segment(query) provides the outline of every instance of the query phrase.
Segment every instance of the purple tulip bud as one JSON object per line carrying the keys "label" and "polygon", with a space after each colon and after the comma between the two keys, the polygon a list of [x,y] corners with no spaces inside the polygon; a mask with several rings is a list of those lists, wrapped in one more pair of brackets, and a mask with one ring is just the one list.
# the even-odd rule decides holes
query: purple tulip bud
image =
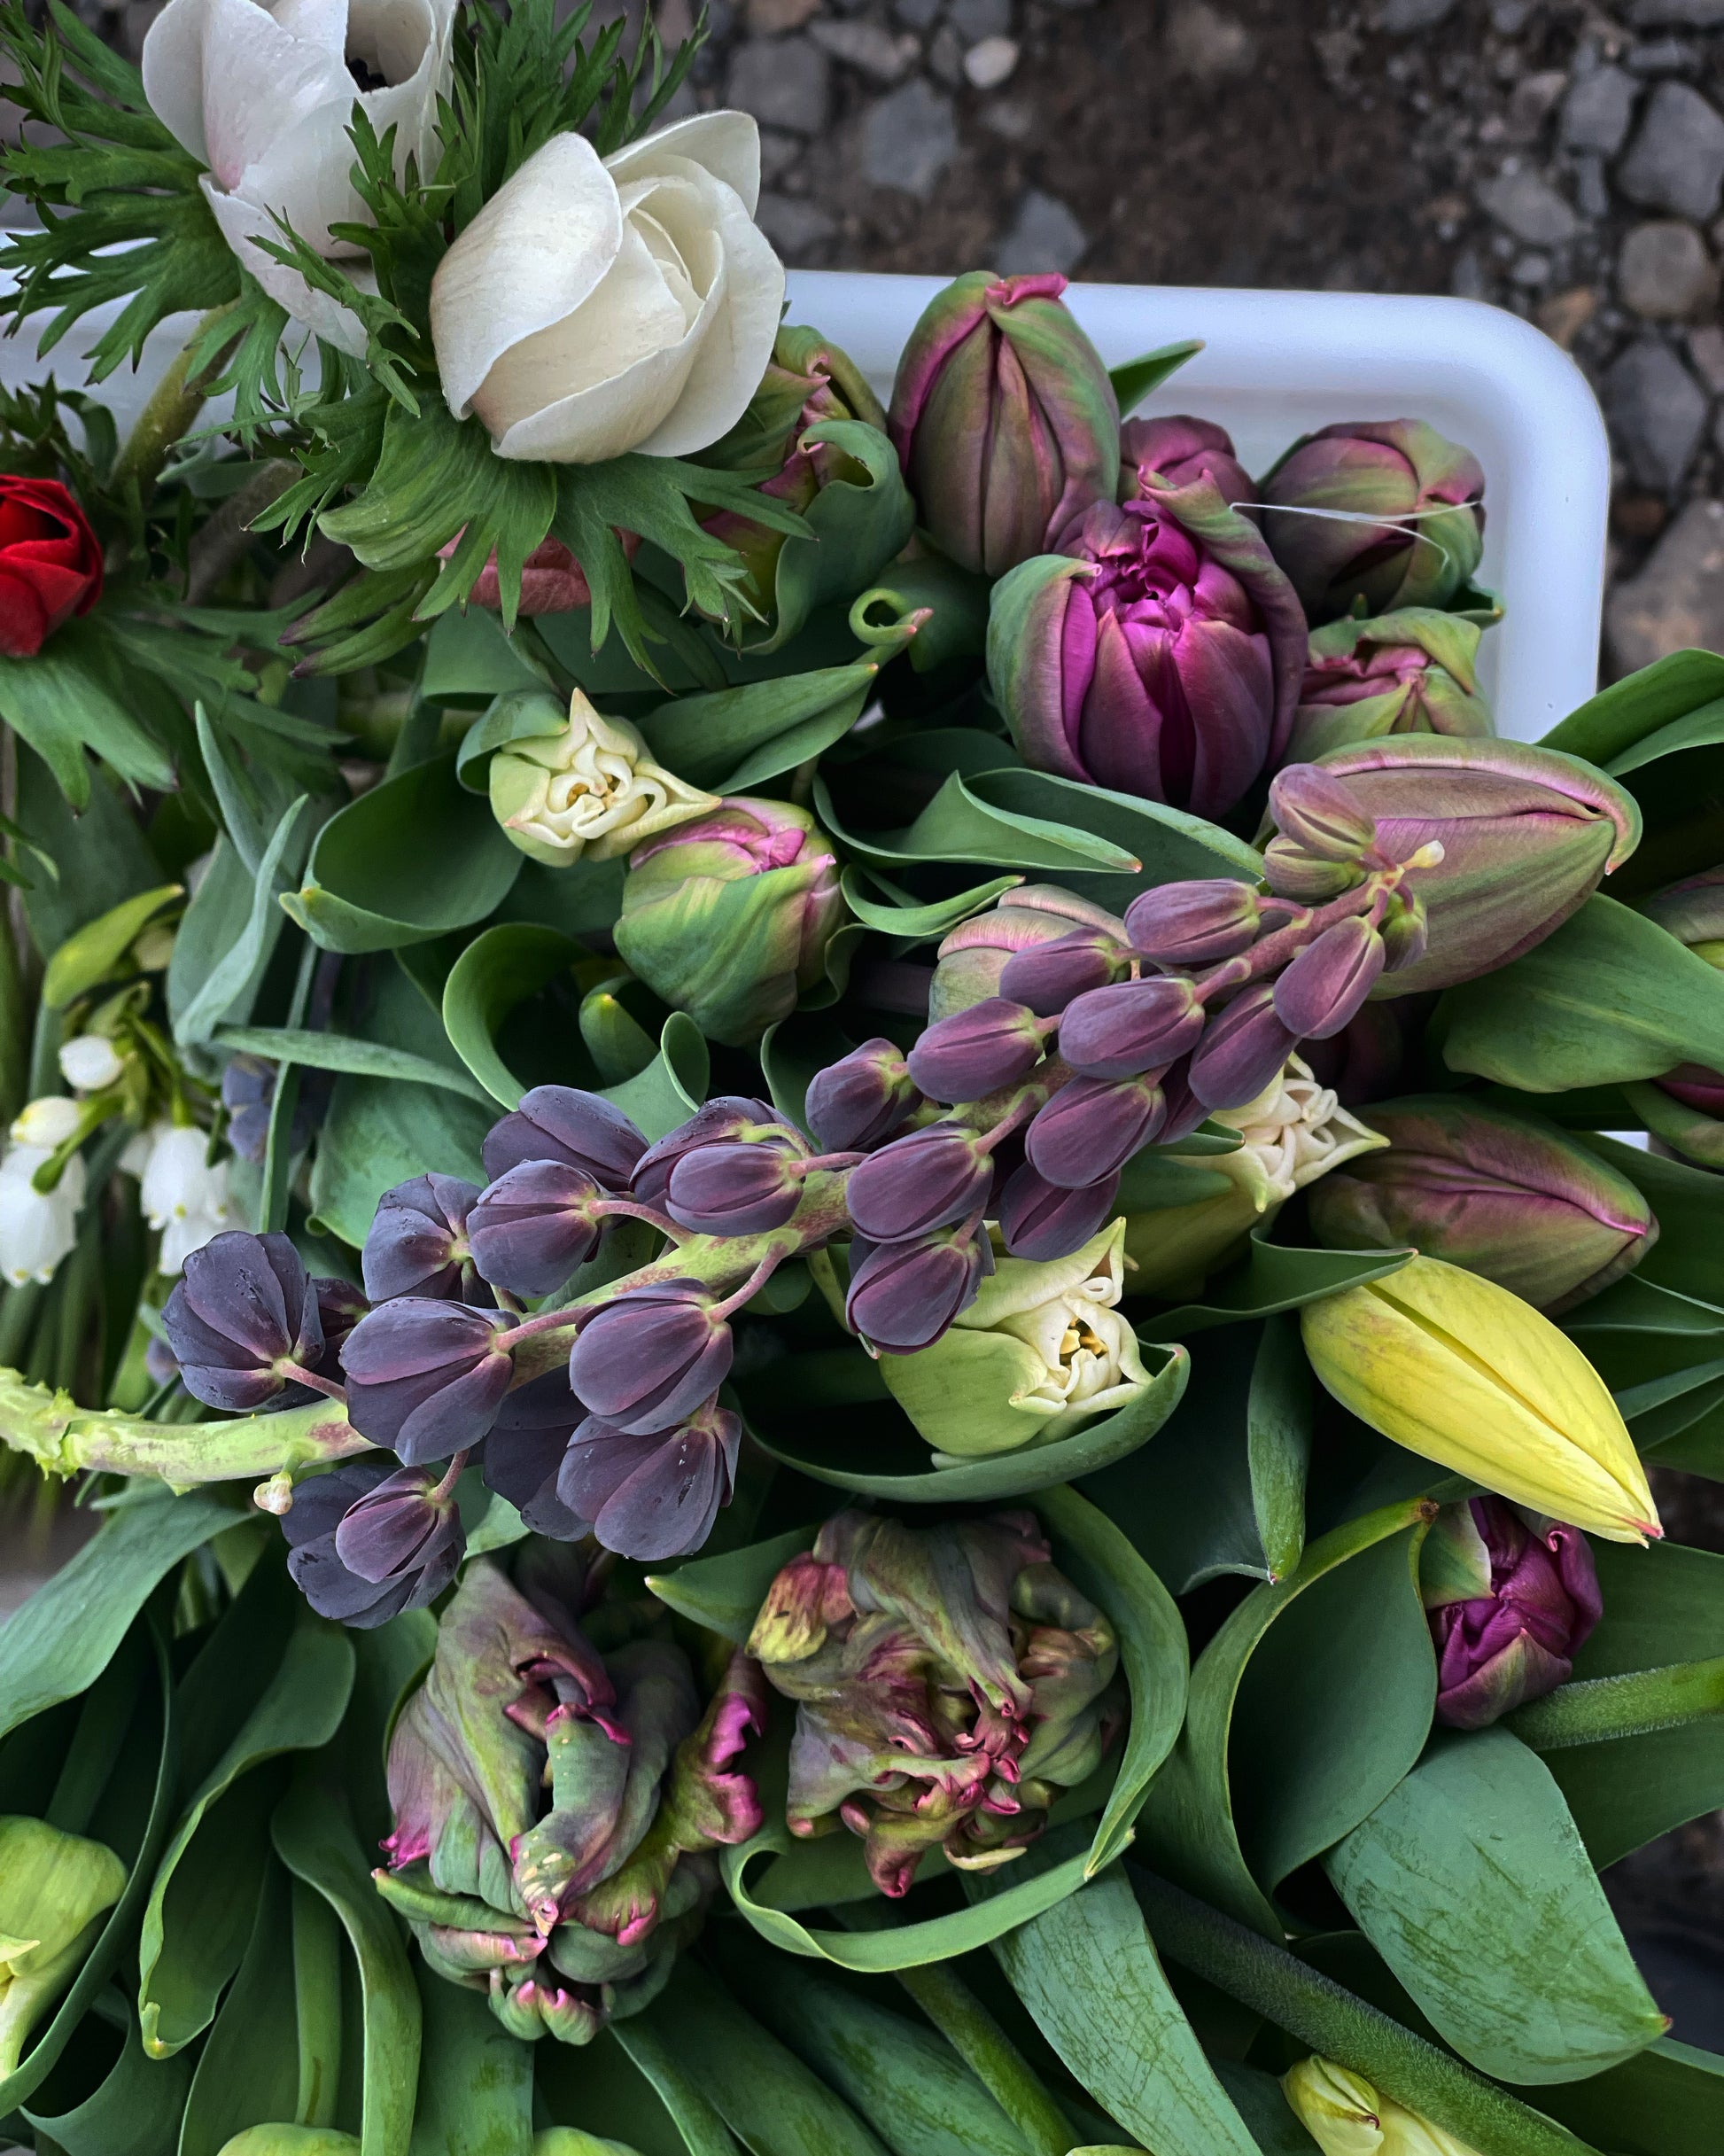
{"label": "purple tulip bud", "polygon": [[557,1490],[564,1504],[590,1516],[601,1545],[638,1562],[655,1562],[690,1553],[705,1543],[719,1510],[730,1501],[741,1435],[740,1418],[718,1405],[716,1397],[703,1403],[681,1426],[654,1433],[631,1433],[592,1415],[573,1434],[558,1477]]}
{"label": "purple tulip bud", "polygon": [[401,1297],[377,1307],[355,1327],[344,1351],[350,1420],[361,1435],[392,1450],[410,1467],[441,1460],[479,1442],[492,1425],[513,1374],[509,1353],[496,1343],[506,1320],[497,1313],[427,1298]]}
{"label": "purple tulip bud", "polygon": [[698,1233],[720,1235],[744,1235],[767,1232],[791,1219],[801,1200],[804,1183],[795,1166],[800,1153],[781,1140],[761,1140],[707,1145],[684,1156],[674,1164],[668,1184],[664,1208],[679,1224]]}
{"label": "purple tulip bud", "polygon": [[1032,1012],[1024,1006],[999,995],[936,1022],[925,1030],[908,1056],[908,1070],[913,1083],[930,1099],[947,1103],[975,1101],[1025,1078],[1042,1058],[1044,1031]]}
{"label": "purple tulip bud", "polygon": [[557,1160],[522,1161],[492,1182],[473,1205],[466,1226],[474,1262],[485,1280],[520,1296],[540,1296],[558,1289],[598,1247],[603,1229],[602,1191],[588,1172]]}
{"label": "purple tulip bud", "polygon": [[1121,431],[1121,472],[1119,499],[1123,502],[1152,494],[1152,480],[1162,489],[1186,487],[1202,478],[1210,479],[1228,506],[1240,507],[1254,519],[1255,486],[1237,457],[1233,442],[1226,431],[1213,423],[1186,415],[1128,419]]}
{"label": "purple tulip bud", "polygon": [[1064,1015],[1059,1031],[1059,1052],[1064,1062],[1085,1077],[1099,1078],[1134,1078],[1147,1071],[1163,1070],[1193,1047],[1205,1029],[1205,1013],[1189,980],[1171,976],[1143,978],[1095,990],[1076,1000]]}
{"label": "purple tulip bud", "polygon": [[922,1101],[911,1078],[903,1052],[893,1042],[878,1037],[866,1042],[833,1064],[817,1073],[807,1088],[805,1110],[808,1125],[822,1151],[866,1150],[890,1134]]}
{"label": "purple tulip bud", "polygon": [[694,1116],[648,1148],[641,1156],[634,1173],[633,1194],[641,1203],[663,1207],[673,1168],[685,1155],[711,1144],[789,1135],[785,1125],[769,1102],[748,1096],[718,1096],[706,1102]]}
{"label": "purple tulip bud", "polygon": [[1070,516],[1115,492],[1119,471],[1119,412],[1106,366],[1060,299],[1067,281],[1052,273],[998,277],[984,269],[959,277],[936,296],[911,332],[899,362],[890,409],[890,434],[928,530],[941,552],[965,568],[992,578],[1046,549]]}
{"label": "purple tulip bud", "polygon": [[1118,939],[1103,930],[1086,928],[1013,954],[1007,961],[1000,981],[1001,994],[1023,1005],[1040,1016],[1058,1016],[1076,997],[1118,980],[1130,964],[1130,953]]}
{"label": "purple tulip bud", "polygon": [[1143,1147],[1154,1140],[1165,1119],[1167,1101],[1154,1077],[1135,1077],[1118,1081],[1081,1077],[1062,1087],[1037,1113],[1029,1127],[1025,1153],[1030,1167],[1047,1182],[1067,1190],[1085,1189],[1121,1169]]}
{"label": "purple tulip bud", "polygon": [[943,1228],[918,1240],[875,1243],[858,1234],[850,1244],[846,1320],[851,1330],[882,1351],[901,1354],[916,1351],[940,1337],[975,1297],[982,1279],[991,1268],[991,1251],[976,1217],[957,1228]]}
{"label": "purple tulip bud", "polygon": [[1475,665],[1481,628],[1461,616],[1421,608],[1402,610],[1374,621],[1348,617],[1328,624],[1313,633],[1289,752],[1297,762],[1311,761],[1349,743],[1395,734],[1428,733],[1478,737],[1493,733],[1489,706],[1477,692]]}
{"label": "purple tulip bud", "polygon": [[646,1139],[625,1114],[600,1094],[566,1086],[541,1086],[524,1094],[519,1108],[495,1123],[484,1141],[483,1158],[487,1175],[493,1179],[524,1161],[549,1158],[582,1170],[609,1192],[626,1191],[636,1164],[646,1149]]}
{"label": "purple tulip bud", "polygon": [[1480,1274],[1549,1314],[1568,1309],[1620,1277],[1651,1249],[1659,1230],[1643,1195],[1627,1178],[1557,1126],[1515,1115],[1465,1096],[1445,1094],[1371,1106],[1368,1120],[1388,1142],[1386,1148],[1355,1156],[1309,1187],[1309,1220],[1319,1242],[1347,1249],[1416,1246],[1425,1255]]}
{"label": "purple tulip bud", "polygon": [[1363,881],[1364,870],[1355,864],[1325,860],[1309,853],[1293,840],[1277,835],[1264,849],[1264,878],[1274,895],[1305,904],[1322,903],[1354,888]]}
{"label": "purple tulip bud", "polygon": [[273,1401],[284,1407],[309,1397],[305,1387],[292,1384],[284,1365],[315,1369],[324,1350],[315,1290],[291,1241],[281,1233],[260,1236],[236,1231],[219,1234],[186,1258],[183,1272],[163,1312],[163,1327],[187,1392],[206,1404],[230,1413],[252,1412]]}
{"label": "purple tulip bud", "polygon": [[1256,940],[1261,930],[1261,897],[1254,884],[1231,879],[1219,878],[1170,883],[1146,891],[1132,901],[1124,919],[1133,950],[1160,964],[1186,967],[1210,963],[1240,954]]}
{"label": "purple tulip bud", "polygon": [[531,1531],[560,1541],[580,1541],[591,1532],[590,1522],[562,1501],[556,1482],[571,1437],[586,1413],[570,1389],[564,1370],[554,1370],[507,1394],[483,1448],[480,1462],[485,1484],[514,1506]]}
{"label": "purple tulip bud", "polygon": [[912,1239],[968,1217],[985,1203],[993,1179],[993,1165],[976,1132],[958,1123],[944,1122],[923,1126],[891,1141],[850,1171],[845,1199],[856,1230],[870,1241],[882,1243]]}
{"label": "purple tulip bud", "polygon": [[452,1493],[435,1497],[438,1477],[427,1469],[393,1469],[385,1462],[363,1459],[299,1483],[282,1525],[289,1546],[288,1572],[319,1615],[361,1630],[379,1626],[406,1609],[424,1607],[449,1584],[464,1554],[465,1538]]}
{"label": "purple tulip bud", "polygon": [[362,1252],[361,1267],[367,1294],[373,1304],[403,1296],[457,1299],[473,1292],[474,1282],[467,1227],[469,1215],[480,1193],[476,1186],[454,1177],[431,1172],[394,1187],[380,1198]]}
{"label": "purple tulip bud", "polygon": [[1119,1183],[1117,1172],[1081,1188],[1068,1188],[1052,1183],[1027,1162],[1007,1179],[998,1206],[998,1221],[1007,1253],[1013,1257],[1045,1263],[1072,1255],[1091,1239],[1112,1215]]}
{"label": "purple tulip bud", "polygon": [[1347,614],[1360,599],[1371,616],[1407,605],[1445,607],[1477,569],[1482,547],[1484,474],[1475,457],[1420,421],[1402,419],[1378,423],[1342,423],[1325,427],[1296,443],[1260,484],[1265,537],[1314,623]]}
{"label": "purple tulip bud", "polygon": [[584,1326],[571,1353],[569,1382],[590,1413],[629,1434],[661,1433],[683,1421],[723,1383],[734,1351],[731,1327],[724,1319],[713,1316],[710,1292],[696,1280],[676,1280],[634,1290],[602,1307]]}
{"label": "purple tulip bud", "polygon": [[1370,851],[1376,839],[1376,820],[1360,806],[1357,795],[1342,782],[1313,765],[1299,763],[1282,769],[1270,783],[1268,811],[1278,831],[1311,855],[1326,861],[1356,863]]}
{"label": "purple tulip bud", "polygon": [[[1568,1681],[1573,1655],[1604,1614],[1594,1561],[1585,1537],[1573,1527],[1555,1523],[1541,1534],[1531,1531],[1513,1507],[1497,1496],[1482,1496],[1444,1509],[1432,1529],[1421,1578],[1439,1662],[1437,1719],[1460,1729],[1479,1729]],[[1480,1592],[1468,1598],[1458,1583],[1472,1574]],[[1441,1554],[1441,1568],[1428,1561]]]}
{"label": "purple tulip bud", "polygon": [[1288,1030],[1275,1010],[1275,989],[1267,982],[1243,990],[1208,1024],[1189,1064],[1191,1094],[1209,1110],[1243,1107],[1257,1097],[1283,1068],[1298,1044],[1298,1037]]}
{"label": "purple tulip bud", "polygon": [[1287,964],[1273,985],[1275,1016],[1296,1036],[1326,1039],[1341,1031],[1361,1008],[1384,969],[1387,951],[1382,937],[1365,917],[1354,915],[1326,928]]}

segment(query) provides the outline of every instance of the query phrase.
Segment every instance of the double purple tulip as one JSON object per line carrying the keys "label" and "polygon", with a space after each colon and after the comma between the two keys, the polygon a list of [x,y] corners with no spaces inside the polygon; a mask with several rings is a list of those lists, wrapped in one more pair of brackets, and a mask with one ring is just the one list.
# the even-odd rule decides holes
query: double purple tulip
{"label": "double purple tulip", "polygon": [[1573,1654],[1589,1635],[1604,1611],[1594,1562],[1584,1537],[1574,1528],[1558,1522],[1535,1533],[1504,1499],[1484,1495],[1445,1510],[1431,1531],[1432,1555],[1444,1561],[1423,1567],[1425,1598],[1439,1661],[1437,1713],[1440,1721],[1462,1730],[1483,1727],[1570,1679]]}

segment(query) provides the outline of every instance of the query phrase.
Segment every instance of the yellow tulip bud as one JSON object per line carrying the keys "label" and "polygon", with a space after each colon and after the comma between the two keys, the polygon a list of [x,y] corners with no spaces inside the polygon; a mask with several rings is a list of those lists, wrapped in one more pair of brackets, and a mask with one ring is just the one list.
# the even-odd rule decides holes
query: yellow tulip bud
{"label": "yellow tulip bud", "polygon": [[1280,2082],[1290,2106],[1324,2156],[1476,2156],[1476,2152],[1442,2129],[1379,2093],[1367,2081],[1332,2061],[1314,2055],[1289,2070]]}
{"label": "yellow tulip bud", "polygon": [[1122,1290],[1125,1222],[1120,1218],[1065,1259],[1043,1262],[1002,1257],[970,1305],[938,1341],[914,1354],[882,1358],[879,1366],[889,1388],[936,1452],[938,1463],[989,1455],[1064,1436],[1091,1418],[1114,1413],[1150,1383],[1132,1327],[1115,1308]]}
{"label": "yellow tulip bud", "polygon": [[573,692],[568,725],[561,734],[515,739],[491,757],[489,790],[493,813],[512,842],[534,860],[552,867],[567,867],[582,859],[601,862],[625,855],[643,840],[718,806],[717,798],[694,788],[651,760],[641,735],[626,721],[602,717],[579,688]]}
{"label": "yellow tulip bud", "polygon": [[1618,1541],[1640,1542],[1663,1533],[1646,1476],[1611,1393],[1580,1349],[1550,1321],[1506,1288],[1446,1263],[1419,1256],[1396,1273],[1309,1304],[1301,1314],[1305,1348],[1318,1378],[1340,1403],[1389,1439],[1534,1511]]}
{"label": "yellow tulip bud", "polygon": [[43,2012],[68,1986],[99,1931],[99,1919],[118,1901],[126,1883],[127,1870],[114,1853],[101,1843],[62,1832],[30,1817],[0,1817],[0,2078],[17,2067],[30,2031]]}

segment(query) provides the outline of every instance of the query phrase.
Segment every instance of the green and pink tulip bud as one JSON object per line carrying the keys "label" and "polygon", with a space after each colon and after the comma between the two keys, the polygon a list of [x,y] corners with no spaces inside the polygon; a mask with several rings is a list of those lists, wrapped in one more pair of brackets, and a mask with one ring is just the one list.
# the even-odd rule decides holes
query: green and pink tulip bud
{"label": "green and pink tulip bud", "polygon": [[618,953],[634,973],[667,1003],[687,1013],[709,1038],[729,1046],[748,1046],[795,1008],[798,995],[823,978],[827,944],[845,915],[834,848],[806,812],[785,802],[740,797],[639,848],[632,856],[615,934]]}
{"label": "green and pink tulip bud", "polygon": [[597,1594],[578,1555],[529,1545],[516,1559],[515,1581],[491,1558],[474,1561],[440,1619],[431,1669],[403,1708],[390,1743],[387,1780],[394,1823],[377,1888],[408,1922],[431,1971],[482,1994],[511,2035],[585,2043],[610,2021],[641,2009],[661,1989],[676,1953],[696,1932],[717,1879],[709,1851],[748,1838],[762,1819],[753,1782],[734,1763],[749,1733],[764,1725],[765,1686],[746,1656],[734,1656],[704,1711],[693,1670],[681,1648],[663,1638],[628,1635],[623,1611],[608,1612],[602,1654],[580,1627]]}
{"label": "green and pink tulip bud", "polygon": [[912,331],[899,362],[889,429],[925,528],[938,549],[964,568],[993,579],[1052,547],[1065,526],[1095,502],[1113,500],[1120,476],[1120,415],[1107,367],[1061,300],[1067,281],[1054,274],[998,277],[985,270],[959,277],[933,300]]}
{"label": "green and pink tulip bud", "polygon": [[1406,607],[1375,620],[1346,617],[1314,630],[1288,753],[1306,762],[1350,743],[1409,732],[1464,737],[1490,736],[1494,729],[1488,704],[1478,692],[1475,664],[1481,628],[1464,617],[1426,607]]}
{"label": "green and pink tulip bud", "polygon": [[1313,623],[1324,622],[1353,611],[1360,603],[1371,616],[1408,607],[1446,608],[1476,572],[1482,549],[1484,474],[1475,457],[1421,421],[1405,420],[1333,424],[1298,441],[1261,482],[1264,536]]}
{"label": "green and pink tulip bud", "polygon": [[1580,1531],[1558,1522],[1530,1528],[1516,1508],[1499,1497],[1486,1495],[1441,1509],[1420,1553],[1420,1586],[1438,1656],[1437,1717],[1449,1727],[1479,1729],[1569,1681],[1573,1654],[1604,1614],[1595,1561]]}
{"label": "green and pink tulip bud", "polygon": [[1118,498],[1123,502],[1209,479],[1229,507],[1245,507],[1248,511],[1256,500],[1255,486],[1238,459],[1231,436],[1218,425],[1189,415],[1128,419],[1121,430],[1121,469]]}
{"label": "green and pink tulip bud", "polygon": [[1377,992],[1395,996],[1448,986],[1497,969],[1539,944],[1581,906],[1607,872],[1629,857],[1640,837],[1641,814],[1632,797],[1595,767],[1559,752],[1518,742],[1403,734],[1333,751],[1315,768],[1342,783],[1374,823],[1379,856],[1407,865],[1432,844],[1441,847],[1441,859],[1420,865],[1416,889],[1428,913],[1428,946],[1422,957],[1389,973]]}
{"label": "green and pink tulip bud", "polygon": [[1058,538],[1058,552],[1039,554],[1001,580],[993,592],[987,647],[990,685],[1021,755],[1034,767],[1216,818],[1225,814],[1285,750],[1305,660],[1306,628],[1295,597],[1257,531],[1203,479],[1192,486],[1119,504],[1099,502]]}
{"label": "green and pink tulip bud", "polygon": [[1006,969],[1020,953],[1032,953],[1076,937],[1093,937],[1100,948],[1115,952],[1114,963],[1122,971],[1130,961],[1130,947],[1123,922],[1100,907],[1054,885],[1027,885],[1012,891],[998,907],[959,924],[940,943],[928,1015],[931,1024],[990,997],[1012,992],[1015,1000],[1030,1003],[1029,995],[1005,988]]}
{"label": "green and pink tulip bud", "polygon": [[[1715,969],[1724,970],[1724,868],[1712,868],[1673,884],[1642,903],[1640,909]],[[1660,1089],[1698,1116],[1724,1122],[1724,1073],[1705,1065],[1685,1062],[1654,1081]],[[1696,1155],[1715,1166],[1712,1147]]]}
{"label": "green and pink tulip bud", "polygon": [[817,1073],[807,1089],[805,1109],[810,1129],[824,1151],[866,1150],[893,1134],[923,1102],[910,1076],[905,1055],[890,1040],[875,1037]]}
{"label": "green and pink tulip bud", "polygon": [[1053,1801],[1098,1767],[1125,1711],[1115,1636],[1107,1616],[1059,1571],[1034,1516],[1021,1512],[915,1529],[882,1517],[848,1511],[825,1523],[808,1554],[792,1561],[773,1581],[749,1644],[773,1688],[798,1703],[790,1755],[788,1814],[791,1833],[807,1837],[846,1828],[863,1840],[869,1874],[887,1895],[905,1894],[925,1854],[936,1848],[959,1869],[991,1869],[1040,1835]]}
{"label": "green and pink tulip bud", "polygon": [[1377,1104],[1367,1111],[1371,1125],[1388,1141],[1386,1149],[1357,1156],[1313,1187],[1309,1199],[1310,1225],[1318,1241],[1340,1249],[1415,1248],[1495,1282],[1548,1314],[1565,1311],[1606,1287],[1637,1265],[1657,1241],[1658,1227],[1644,1197],[1626,1177],[1552,1125],[1519,1117],[1462,1094],[1440,1094]]}

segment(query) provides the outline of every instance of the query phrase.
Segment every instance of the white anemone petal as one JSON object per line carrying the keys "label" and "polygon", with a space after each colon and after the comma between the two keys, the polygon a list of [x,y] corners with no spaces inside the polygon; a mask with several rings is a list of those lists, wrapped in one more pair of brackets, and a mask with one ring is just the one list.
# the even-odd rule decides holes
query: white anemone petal
{"label": "white anemone petal", "polygon": [[145,35],[140,65],[145,97],[152,111],[185,150],[202,162],[208,162],[208,147],[205,129],[203,88],[203,39],[210,0],[170,0]]}
{"label": "white anemone petal", "polygon": [[229,190],[270,145],[320,106],[350,101],[353,87],[340,56],[294,38],[255,0],[207,0],[203,43],[203,102],[209,167],[218,183]]}
{"label": "white anemone petal", "polygon": [[[329,295],[314,289],[300,273],[265,253],[256,243],[260,237],[278,241],[282,236],[266,211],[235,196],[224,194],[205,175],[200,183],[217,222],[241,264],[293,320],[316,336],[357,358],[364,354],[366,336],[357,316]],[[375,291],[375,276],[368,262],[344,264],[344,273],[363,290]]]}
{"label": "white anemone petal", "polygon": [[618,183],[659,173],[665,157],[672,156],[693,162],[734,190],[751,217],[757,207],[760,182],[759,129],[754,117],[745,113],[725,110],[687,116],[615,153],[604,161]]}

